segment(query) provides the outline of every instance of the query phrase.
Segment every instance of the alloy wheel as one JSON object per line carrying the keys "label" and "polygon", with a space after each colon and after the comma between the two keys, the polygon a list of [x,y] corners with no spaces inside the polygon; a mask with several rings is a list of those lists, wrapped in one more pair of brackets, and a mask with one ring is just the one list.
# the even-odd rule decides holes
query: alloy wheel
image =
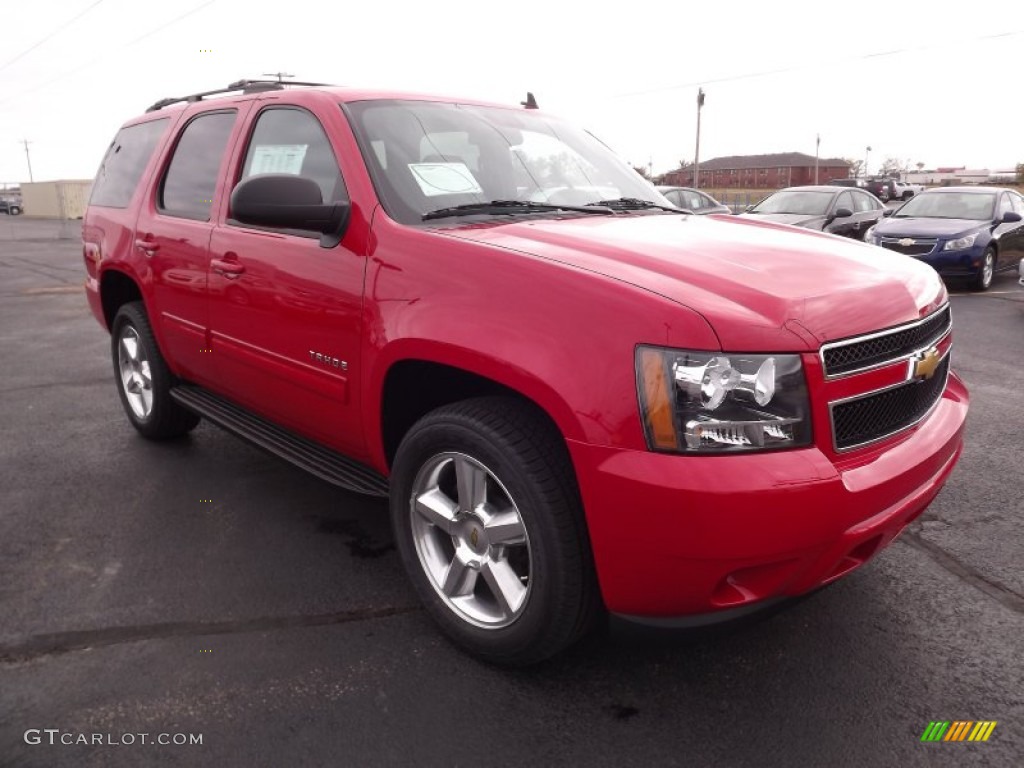
{"label": "alloy wheel", "polygon": [[126,324],[121,331],[118,343],[118,365],[122,387],[127,401],[135,416],[140,419],[146,419],[153,410],[153,384],[149,360],[138,333],[132,325]]}
{"label": "alloy wheel", "polygon": [[432,456],[419,470],[413,484],[409,512],[413,543],[423,570],[436,593],[456,615],[475,626],[487,629],[498,629],[512,624],[524,611],[530,594],[532,570],[530,542],[523,519],[514,500],[494,472],[479,461],[462,453],[447,452]]}

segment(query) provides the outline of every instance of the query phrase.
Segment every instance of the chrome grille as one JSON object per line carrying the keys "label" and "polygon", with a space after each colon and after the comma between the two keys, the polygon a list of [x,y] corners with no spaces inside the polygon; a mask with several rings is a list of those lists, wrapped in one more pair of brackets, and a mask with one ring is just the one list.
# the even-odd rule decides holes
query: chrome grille
{"label": "chrome grille", "polygon": [[831,408],[834,443],[837,450],[846,450],[893,435],[918,423],[924,418],[939,399],[945,389],[950,358],[947,353],[931,379],[916,379],[879,392],[862,396],[834,404]]}
{"label": "chrome grille", "polygon": [[[934,238],[892,238],[882,237],[878,243],[883,247],[898,252],[905,255],[918,256],[931,253],[934,249],[938,240]],[[907,243],[908,240],[912,242]]]}
{"label": "chrome grille", "polygon": [[939,311],[920,321],[866,336],[824,345],[821,354],[826,376],[835,377],[909,358],[918,351],[936,342],[946,335],[951,326],[951,310],[947,304]]}

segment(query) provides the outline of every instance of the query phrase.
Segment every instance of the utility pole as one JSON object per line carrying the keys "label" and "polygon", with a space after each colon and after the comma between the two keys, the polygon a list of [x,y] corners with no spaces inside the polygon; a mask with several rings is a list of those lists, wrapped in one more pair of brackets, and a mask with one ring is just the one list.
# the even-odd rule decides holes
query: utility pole
{"label": "utility pole", "polygon": [[693,184],[694,188],[699,188],[699,162],[700,140],[701,110],[704,104],[705,99],[705,95],[702,88],[699,88],[697,98],[697,116],[696,139],[695,155],[693,177]]}
{"label": "utility pole", "polygon": [[29,148],[28,149],[30,143],[27,139],[23,139],[21,143],[24,145],[28,168],[29,177],[29,181],[32,182],[34,181],[32,170],[30,157]]}
{"label": "utility pole", "polygon": [[872,148],[869,144],[866,148],[865,162],[864,167],[864,177],[867,178],[868,174],[868,161],[870,152]]}
{"label": "utility pole", "polygon": [[814,182],[816,186],[819,182],[819,161],[820,139],[820,134],[816,134],[816,143],[815,166],[815,171]]}

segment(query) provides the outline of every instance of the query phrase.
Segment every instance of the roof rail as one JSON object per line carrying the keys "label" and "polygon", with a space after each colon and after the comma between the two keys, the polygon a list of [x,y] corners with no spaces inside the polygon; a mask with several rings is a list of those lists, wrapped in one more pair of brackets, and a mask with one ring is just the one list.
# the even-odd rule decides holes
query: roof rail
{"label": "roof rail", "polygon": [[201,92],[180,97],[171,97],[158,100],[145,111],[150,112],[159,110],[176,103],[185,102],[192,103],[200,101],[209,96],[237,92],[245,94],[277,90],[282,90],[287,86],[329,86],[333,84],[299,81],[261,80],[254,80],[242,79],[230,84],[224,88]]}

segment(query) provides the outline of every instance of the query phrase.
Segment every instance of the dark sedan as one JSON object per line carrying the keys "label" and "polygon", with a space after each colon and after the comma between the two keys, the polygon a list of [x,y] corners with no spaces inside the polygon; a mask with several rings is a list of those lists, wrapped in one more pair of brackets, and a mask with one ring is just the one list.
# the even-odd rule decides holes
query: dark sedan
{"label": "dark sedan", "polygon": [[698,214],[721,213],[732,213],[731,209],[707,194],[692,188],[665,186],[660,186],[656,188],[675,206],[686,209]]}
{"label": "dark sedan", "polygon": [[884,206],[877,198],[862,189],[831,186],[807,186],[786,188],[774,193],[748,209],[743,215],[859,239],[863,239],[864,234],[882,219]]}
{"label": "dark sedan", "polygon": [[866,239],[873,244],[914,257],[929,264],[944,277],[969,277],[975,290],[987,290],[996,272],[1014,270],[1024,256],[1024,198],[1013,190],[985,187],[949,187],[923,191],[894,211],[889,218],[873,228]]}

